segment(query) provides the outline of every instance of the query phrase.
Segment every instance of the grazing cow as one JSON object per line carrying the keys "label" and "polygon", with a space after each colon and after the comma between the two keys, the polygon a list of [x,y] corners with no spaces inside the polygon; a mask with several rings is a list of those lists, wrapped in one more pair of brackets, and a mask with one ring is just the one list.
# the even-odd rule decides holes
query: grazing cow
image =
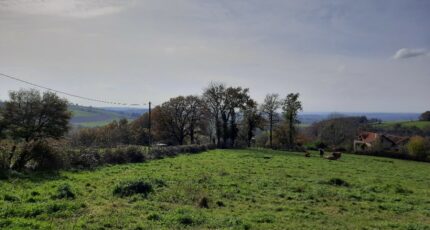
{"label": "grazing cow", "polygon": [[331,156],[327,157],[326,158],[326,159],[331,160],[338,160],[341,156],[342,153],[340,152],[333,152]]}
{"label": "grazing cow", "polygon": [[320,148],[319,151],[320,157],[323,157],[325,152],[324,153],[324,149]]}

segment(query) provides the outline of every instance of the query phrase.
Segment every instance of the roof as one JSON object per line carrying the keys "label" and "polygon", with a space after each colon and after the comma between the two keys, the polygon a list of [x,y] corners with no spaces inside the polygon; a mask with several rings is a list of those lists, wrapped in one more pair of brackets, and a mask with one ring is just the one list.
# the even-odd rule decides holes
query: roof
{"label": "roof", "polygon": [[360,133],[360,134],[358,138],[359,140],[364,142],[367,143],[371,143],[377,140],[378,136],[378,134],[373,132],[364,132]]}
{"label": "roof", "polygon": [[388,138],[394,142],[395,143],[399,145],[402,144],[406,144],[409,140],[411,138],[407,137],[400,136],[390,135],[386,135],[387,137]]}
{"label": "roof", "polygon": [[372,143],[378,139],[379,137],[385,139],[394,144],[398,145],[402,145],[408,142],[409,141],[409,137],[398,136],[392,135],[388,135],[380,134],[372,132],[362,132],[358,137],[359,140],[365,143]]}

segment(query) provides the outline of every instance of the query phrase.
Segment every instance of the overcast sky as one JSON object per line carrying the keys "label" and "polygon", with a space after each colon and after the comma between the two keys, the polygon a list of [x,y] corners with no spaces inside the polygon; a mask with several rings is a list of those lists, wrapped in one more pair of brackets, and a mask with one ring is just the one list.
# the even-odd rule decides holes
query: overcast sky
{"label": "overcast sky", "polygon": [[[210,81],[224,82],[229,85],[249,87],[252,96],[261,102],[266,93],[278,93],[282,95],[293,92],[300,92],[305,111],[408,112],[419,112],[430,109],[430,1],[392,0],[329,1],[239,0],[206,1],[202,0],[36,0],[0,0],[0,72],[53,88],[84,96],[105,100],[132,103],[152,102],[158,104],[176,95],[200,94]],[[6,99],[9,90],[23,88],[28,86],[0,77],[0,99]],[[104,106],[71,98],[72,102],[88,105]]]}

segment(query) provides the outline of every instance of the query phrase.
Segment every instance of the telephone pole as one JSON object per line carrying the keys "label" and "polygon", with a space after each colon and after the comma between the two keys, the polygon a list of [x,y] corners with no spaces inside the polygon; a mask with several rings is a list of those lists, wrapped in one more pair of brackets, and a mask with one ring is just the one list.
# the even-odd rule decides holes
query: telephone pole
{"label": "telephone pole", "polygon": [[149,145],[150,147],[152,146],[152,142],[151,127],[151,102],[149,102],[148,120],[148,124],[149,138]]}

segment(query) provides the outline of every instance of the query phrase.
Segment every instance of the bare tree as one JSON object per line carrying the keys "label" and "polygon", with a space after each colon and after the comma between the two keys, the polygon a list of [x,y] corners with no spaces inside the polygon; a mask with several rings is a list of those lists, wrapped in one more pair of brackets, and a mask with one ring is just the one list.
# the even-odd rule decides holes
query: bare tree
{"label": "bare tree", "polygon": [[267,94],[265,98],[264,102],[261,107],[260,110],[266,115],[269,122],[269,138],[270,148],[273,148],[273,137],[272,135],[273,131],[273,127],[276,120],[276,115],[277,115],[276,111],[280,108],[281,104],[278,94]]}

